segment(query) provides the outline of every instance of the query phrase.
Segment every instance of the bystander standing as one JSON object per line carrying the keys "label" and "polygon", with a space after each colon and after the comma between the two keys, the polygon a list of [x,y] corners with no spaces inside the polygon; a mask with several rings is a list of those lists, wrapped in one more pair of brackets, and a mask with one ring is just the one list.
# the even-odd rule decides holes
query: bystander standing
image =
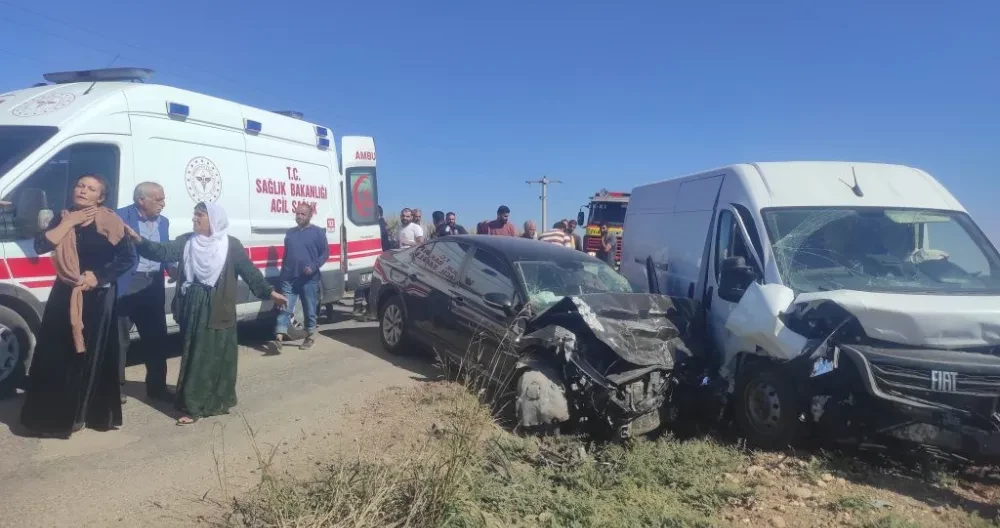
{"label": "bystander standing", "polygon": [[513,224],[509,222],[510,210],[507,206],[501,205],[497,211],[497,218],[487,224],[488,233],[491,235],[516,237],[517,235],[516,229]]}
{"label": "bystander standing", "polygon": [[614,233],[610,232],[606,223],[602,223],[600,227],[601,239],[601,243],[596,255],[596,257],[606,262],[614,268],[615,264],[617,249],[617,237]]}
{"label": "bystander standing", "polygon": [[443,223],[438,227],[436,236],[460,235],[464,235],[468,234],[466,230],[463,226],[457,224],[457,215],[453,212],[448,212]]}
{"label": "bystander standing", "polygon": [[400,214],[400,225],[397,229],[396,237],[397,245],[400,249],[418,245],[424,241],[424,235],[422,227],[416,221],[412,210],[408,208],[403,208]]}
{"label": "bystander standing", "polygon": [[537,234],[536,225],[533,220],[528,220],[524,222],[524,231],[521,236],[523,238],[533,239],[537,238]]}
{"label": "bystander standing", "polygon": [[567,232],[570,236],[572,240],[573,244],[573,248],[579,251],[584,251],[583,243],[581,238],[576,232],[578,226],[575,219],[569,219],[568,222],[568,227]]}
{"label": "bystander standing", "polygon": [[567,222],[564,220],[560,220],[553,225],[552,229],[545,232],[538,236],[539,241],[561,245],[565,247],[572,247],[572,241],[570,237],[566,232],[567,228]]}

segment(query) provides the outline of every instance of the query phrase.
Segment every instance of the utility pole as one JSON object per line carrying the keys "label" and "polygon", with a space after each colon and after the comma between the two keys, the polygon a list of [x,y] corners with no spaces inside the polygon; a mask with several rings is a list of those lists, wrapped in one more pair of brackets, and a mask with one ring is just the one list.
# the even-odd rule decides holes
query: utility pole
{"label": "utility pole", "polygon": [[525,183],[532,184],[541,184],[541,194],[540,199],[542,203],[542,224],[539,228],[540,232],[543,232],[550,228],[547,219],[547,186],[550,184],[559,184],[564,183],[560,180],[549,179],[547,176],[543,176],[540,180],[528,181]]}

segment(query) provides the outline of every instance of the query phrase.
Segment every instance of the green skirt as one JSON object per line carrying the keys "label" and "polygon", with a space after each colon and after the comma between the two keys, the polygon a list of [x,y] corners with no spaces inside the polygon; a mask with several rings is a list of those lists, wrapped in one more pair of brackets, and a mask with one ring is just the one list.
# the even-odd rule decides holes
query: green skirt
{"label": "green skirt", "polygon": [[223,330],[215,330],[208,327],[211,310],[212,288],[192,283],[179,301],[177,318],[180,328],[182,343],[182,357],[177,389],[177,409],[194,419],[225,414],[237,403],[235,387],[237,378],[238,344],[236,326]]}

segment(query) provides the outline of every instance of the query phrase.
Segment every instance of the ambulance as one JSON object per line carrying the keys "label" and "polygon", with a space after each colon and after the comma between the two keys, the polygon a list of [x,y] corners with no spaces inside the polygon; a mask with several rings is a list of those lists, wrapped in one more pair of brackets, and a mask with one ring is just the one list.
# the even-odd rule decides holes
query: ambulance
{"label": "ambulance", "polygon": [[[217,202],[229,215],[230,234],[242,241],[253,263],[276,285],[286,230],[294,226],[294,208],[304,202],[315,209],[314,223],[326,230],[331,255],[322,269],[322,304],[331,305],[347,292],[369,281],[375,260],[382,250],[379,224],[375,145],[372,137],[346,136],[340,139],[340,157],[332,129],[304,121],[300,113],[268,111],[177,88],[147,83],[154,71],[140,68],[114,68],[45,74],[46,84],[0,94],[0,357],[0,395],[11,395],[27,374],[45,302],[56,278],[49,255],[39,256],[33,251],[33,240],[50,216],[66,206],[72,182],[82,174],[100,174],[109,184],[106,206],[116,208],[132,204],[135,184],[150,180],[163,186],[167,202],[162,214],[169,219],[171,239],[191,230],[192,207],[199,202]],[[259,302],[241,282],[238,311],[240,320],[271,318],[275,313],[272,302]],[[169,313],[175,285],[167,283],[166,309]]]}

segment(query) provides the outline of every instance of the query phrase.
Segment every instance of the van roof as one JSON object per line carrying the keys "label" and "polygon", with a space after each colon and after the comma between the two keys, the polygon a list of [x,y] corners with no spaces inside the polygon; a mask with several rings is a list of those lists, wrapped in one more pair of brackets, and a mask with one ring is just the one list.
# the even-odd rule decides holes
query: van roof
{"label": "van roof", "polygon": [[[761,208],[772,207],[840,206],[847,205],[866,207],[906,207],[964,211],[960,203],[938,182],[929,174],[917,168],[896,164],[842,161],[776,161],[737,164],[661,181],[652,185],[713,177],[733,172]],[[644,186],[637,186],[632,193],[637,193]]]}

